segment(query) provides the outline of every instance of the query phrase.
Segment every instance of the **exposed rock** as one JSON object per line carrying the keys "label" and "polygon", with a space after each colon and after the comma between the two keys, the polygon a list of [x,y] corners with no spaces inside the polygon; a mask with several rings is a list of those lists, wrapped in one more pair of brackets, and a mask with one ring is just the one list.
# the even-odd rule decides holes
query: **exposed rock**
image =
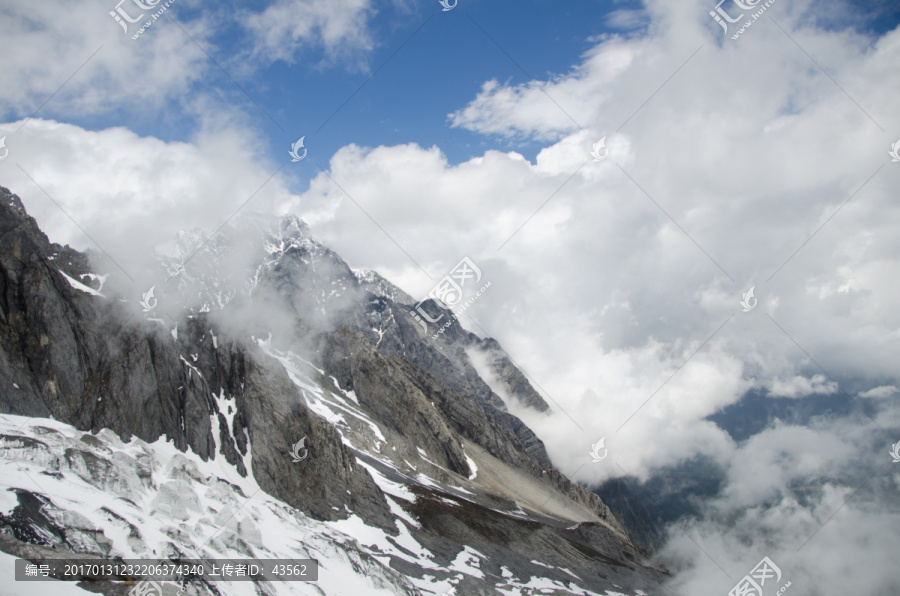
{"label": "exposed rock", "polygon": [[[421,306],[448,324],[441,334],[410,316],[411,298],[375,273],[354,273],[338,255],[311,238],[307,225],[293,215],[277,220],[254,215],[241,216],[211,239],[187,232],[161,255],[160,307],[152,313],[139,312],[133,299],[116,293],[125,285],[112,270],[113,286],[94,270],[103,261],[50,243],[14,195],[0,188],[0,413],[54,419],[76,428],[63,441],[60,428],[31,424],[29,434],[9,431],[0,436],[0,450],[21,456],[43,474],[73,474],[96,490],[126,500],[139,493],[149,514],[167,520],[159,548],[177,555],[196,547],[187,526],[227,528],[217,547],[250,554],[264,548],[265,538],[249,520],[232,519],[240,501],[252,501],[250,489],[277,500],[284,520],[305,514],[319,523],[362,524],[385,542],[348,547],[360,573],[372,568],[384,586],[414,594],[420,586],[446,580],[468,594],[491,593],[495,586],[524,584],[535,574],[565,587],[567,580],[597,590],[615,586],[652,593],[659,574],[634,562],[634,549],[615,517],[596,495],[573,483],[553,467],[539,438],[507,408],[469,360],[473,349],[485,358],[505,395],[543,413],[549,407],[496,341],[473,335],[431,300]],[[109,505],[94,523],[38,493],[15,486],[19,505],[0,521],[20,541],[103,556],[117,549],[138,552],[149,539],[140,523]],[[152,443],[163,437],[178,451],[162,475],[157,447],[124,448],[117,437]],[[229,482],[199,470],[212,460],[237,475]],[[478,476],[480,466],[511,479],[508,487]],[[232,505],[205,512],[210,494]],[[377,549],[390,549],[390,569],[381,569]],[[517,484],[534,488],[542,498],[517,494]],[[303,459],[293,462],[291,450],[302,439]],[[103,528],[116,528],[114,541]]]}

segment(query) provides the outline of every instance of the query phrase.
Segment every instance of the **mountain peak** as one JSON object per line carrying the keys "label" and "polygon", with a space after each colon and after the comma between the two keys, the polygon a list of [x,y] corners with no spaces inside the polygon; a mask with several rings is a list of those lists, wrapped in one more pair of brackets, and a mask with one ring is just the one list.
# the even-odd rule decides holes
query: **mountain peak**
{"label": "mountain peak", "polygon": [[[577,583],[579,593],[642,593],[659,584],[655,572],[636,563],[633,543],[600,498],[572,482],[551,464],[541,439],[510,411],[489,383],[537,411],[548,407],[496,341],[486,342],[458,327],[441,335],[408,315],[414,300],[374,271],[353,272],[338,254],[312,239],[306,222],[292,214],[279,218],[250,214],[236,218],[212,238],[190,231],[179,238],[190,246],[203,243],[179,263],[183,267],[138,304],[105,285],[103,294],[67,278],[51,246],[18,202],[3,190],[0,201],[0,290],[0,474],[14,496],[0,504],[0,534],[16,535],[17,554],[56,531],[56,553],[137,557],[146,552],[189,553],[195,558],[212,558],[238,544],[247,558],[306,558],[308,544],[318,552],[343,552],[349,569],[359,569],[357,589],[344,589],[332,571],[320,573],[320,593],[373,593],[378,585],[409,593],[523,593],[535,578],[561,594]],[[248,493],[266,495],[229,524],[226,509]],[[85,484],[86,500],[73,500],[65,484],[73,474]],[[54,511],[54,520],[79,519],[77,527],[49,526],[43,511]],[[152,471],[177,460],[185,469],[165,478]],[[176,517],[184,532],[142,532],[154,524],[168,528]],[[283,517],[262,533],[254,520],[274,518],[263,509]],[[62,478],[42,484],[38,495],[28,477]],[[83,505],[105,502],[110,514]],[[30,417],[30,425],[8,415]]]}
{"label": "mountain peak", "polygon": [[281,233],[283,237],[309,237],[309,226],[307,222],[295,214],[291,213],[287,213],[281,217],[279,224]]}

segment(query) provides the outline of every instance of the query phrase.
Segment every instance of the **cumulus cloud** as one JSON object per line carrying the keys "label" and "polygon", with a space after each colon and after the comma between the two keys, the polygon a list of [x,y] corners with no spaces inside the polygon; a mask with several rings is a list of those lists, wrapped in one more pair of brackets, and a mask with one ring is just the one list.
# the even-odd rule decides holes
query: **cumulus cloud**
{"label": "cumulus cloud", "polygon": [[[258,13],[231,3],[204,6],[199,14],[192,0],[175,0],[161,13],[165,0],[141,2],[152,10],[143,10],[130,0],[123,3],[114,0],[76,5],[58,0],[31,4],[4,2],[0,7],[0,34],[8,48],[15,48],[15,58],[0,63],[0,77],[5,83],[0,90],[0,114],[11,120],[32,115],[73,118],[121,112],[142,120],[172,102],[188,107],[197,95],[197,87],[223,64],[231,77],[248,78],[275,60],[292,63],[305,54],[324,55],[323,65],[344,64],[363,70],[367,53],[375,46],[368,24],[375,11],[368,0],[335,3],[322,0],[277,0]],[[240,30],[238,37],[220,38],[221,30]],[[135,40],[140,28],[151,23]]]}
{"label": "cumulus cloud", "polygon": [[[872,457],[872,447],[883,448],[864,423],[844,421],[824,421],[810,428],[780,425],[764,431],[740,447],[729,465],[726,485],[719,498],[707,503],[701,518],[684,520],[669,530],[669,541],[656,560],[676,573],[671,587],[679,594],[725,594],[766,555],[782,570],[782,580],[775,585],[765,584],[770,593],[791,581],[787,593],[809,595],[826,593],[893,594],[900,586],[891,554],[899,547],[900,514],[895,497],[900,477],[889,463],[888,455]],[[896,428],[900,420],[886,412],[877,418],[880,425]]]}
{"label": "cumulus cloud", "polygon": [[[349,145],[339,150],[302,193],[285,172],[267,180],[277,167],[262,156],[258,134],[239,118],[201,118],[200,130],[186,141],[169,143],[120,128],[92,131],[53,121],[34,121],[15,137],[14,158],[0,163],[4,183],[20,194],[54,240],[84,247],[90,244],[34,183],[38,183],[112,255],[148,254],[152,243],[195,225],[213,230],[252,195],[252,210],[296,211],[310,221],[314,234],[358,267],[377,269],[414,296],[422,296],[465,255],[475,260],[493,285],[463,319],[472,330],[497,337],[553,403],[553,416],[530,419],[558,465],[571,472],[587,460],[588,446],[604,435],[619,466],[583,466],[577,478],[590,484],[626,471],[644,478],[657,467],[697,454],[722,459],[734,449],[727,435],[704,419],[757,386],[784,397],[836,392],[826,373],[857,394],[854,378],[895,383],[898,316],[889,297],[898,292],[897,217],[890,190],[898,174],[885,163],[889,138],[775,26],[758,26],[738,44],[718,42],[704,5],[648,4],[652,25],[643,37],[601,39],[569,73],[548,81],[548,91],[562,106],[589,105],[610,94],[613,110],[571,111],[587,128],[575,131],[552,103],[536,109],[536,89],[511,89],[502,108],[489,103],[471,113],[488,122],[495,114],[511,120],[475,130],[550,138],[533,163],[514,152],[490,151],[462,163],[450,163],[439,147]],[[887,127],[900,128],[890,104],[900,85],[891,70],[900,49],[896,30],[870,43],[858,36],[797,25],[791,13],[781,15],[782,25]],[[607,135],[608,158],[598,164],[588,155],[594,140],[633,114],[625,128]],[[741,313],[740,296],[753,284],[760,304],[750,313]],[[701,43],[703,47],[657,95],[653,93]]]}
{"label": "cumulus cloud", "polygon": [[[183,93],[207,71],[209,60],[180,29],[166,18],[159,19],[137,40],[132,39],[140,23],[130,24],[127,32],[109,15],[117,7],[115,2],[74,4],[57,0],[29,4],[5,2],[0,7],[0,34],[8,51],[16,57],[0,62],[0,77],[5,83],[0,90],[0,113],[13,118],[28,116],[42,108],[41,113],[63,113],[70,117],[107,112],[112,109],[125,109],[132,113],[154,112]],[[182,25],[195,40],[204,41],[210,32],[205,20],[197,19]],[[130,17],[143,23],[152,16],[137,9],[129,2],[124,8]],[[166,12],[176,18],[181,7],[176,1]]]}
{"label": "cumulus cloud", "polygon": [[[545,422],[522,415],[537,428],[559,463],[583,461],[588,443],[613,434],[646,399],[654,397],[623,430],[635,433],[621,451],[630,454],[622,466],[637,475],[691,453],[723,453],[728,439],[702,419],[741,396],[754,383],[775,395],[796,397],[836,392],[836,387],[816,366],[820,362],[832,376],[849,373],[893,375],[884,351],[894,341],[878,330],[893,323],[870,301],[893,285],[887,277],[852,295],[854,306],[841,315],[830,297],[809,295],[820,274],[809,277],[809,263],[787,276],[785,286],[757,290],[761,306],[751,313],[740,313],[740,293],[766,273],[757,254],[727,251],[731,230],[713,225],[714,219],[727,218],[735,202],[683,207],[713,232],[706,243],[733,255],[731,271],[747,270],[740,285],[723,278],[721,271],[612,164],[588,164],[573,178],[558,164],[548,167],[542,156],[532,165],[517,155],[494,152],[458,165],[449,164],[438,150],[410,145],[370,149],[349,146],[334,156],[329,172],[346,194],[324,175],[316,179],[300,201],[311,210],[315,231],[355,265],[379,269],[415,296],[424,296],[434,282],[464,255],[474,259],[492,282],[492,289],[470,310],[469,327],[497,337],[557,404],[558,417]],[[805,221],[786,227],[774,236],[763,220],[759,229],[745,231],[788,246],[800,244],[809,232]],[[685,212],[674,210],[682,191],[667,193],[667,212],[684,221]],[[833,328],[857,329],[837,342],[821,321]],[[848,257],[829,254],[811,262],[834,266]],[[587,468],[582,479],[603,479],[610,470]],[[572,442],[572,416],[585,430],[580,442]],[[369,230],[366,245],[357,242],[360,229]],[[886,239],[890,224],[871,235]],[[425,268],[430,278],[409,260],[406,252]],[[556,196],[529,221],[533,214],[556,191]],[[526,223],[501,250],[496,249]]]}
{"label": "cumulus cloud", "polygon": [[[143,276],[154,260],[155,248],[173,240],[179,231],[199,228],[209,236],[243,206],[269,213],[290,194],[285,187],[286,177],[266,181],[279,167],[254,153],[260,149],[250,133],[235,123],[224,129],[202,129],[191,142],[164,142],[154,137],[142,137],[121,126],[93,132],[74,125],[35,118],[17,133],[8,158],[0,163],[1,183],[15,191],[52,241],[105,254],[109,259],[105,264],[117,278],[134,280],[142,292],[153,283]],[[20,128],[21,121],[0,126],[0,136]],[[231,148],[242,146],[245,152],[236,153]]]}

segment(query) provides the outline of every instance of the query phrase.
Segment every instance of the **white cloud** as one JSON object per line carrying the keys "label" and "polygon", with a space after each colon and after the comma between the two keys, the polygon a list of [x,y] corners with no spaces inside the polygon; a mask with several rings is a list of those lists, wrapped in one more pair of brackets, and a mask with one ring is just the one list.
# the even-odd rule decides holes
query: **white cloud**
{"label": "white cloud", "polygon": [[[589,445],[603,435],[624,469],[643,477],[655,467],[697,454],[727,458],[731,440],[703,419],[756,385],[774,395],[797,397],[839,390],[818,368],[819,363],[834,379],[894,378],[900,316],[891,306],[900,268],[896,247],[900,214],[890,199],[898,174],[886,165],[834,218],[834,213],[884,161],[891,140],[775,26],[757,26],[738,43],[716,44],[708,6],[698,2],[687,6],[657,3],[647,8],[654,21],[649,37],[604,39],[568,74],[548,81],[547,92],[587,128],[580,132],[537,88],[487,82],[478,97],[455,114],[455,124],[487,134],[551,139],[532,165],[516,153],[496,153],[451,165],[438,149],[408,145],[367,149],[350,145],[333,156],[329,173],[401,247],[402,251],[322,174],[297,204],[317,213],[315,231],[355,265],[379,269],[414,296],[421,296],[464,255],[474,259],[494,285],[469,312],[486,332],[496,337],[559,405],[550,419],[522,415],[546,442],[554,460],[569,472],[584,462]],[[900,78],[886,71],[900,56],[900,33],[894,31],[863,51],[866,41],[850,34],[791,28],[795,14],[780,15],[781,24],[887,127],[900,128],[888,97],[900,92]],[[702,42],[705,47],[618,133],[608,135],[609,159],[595,164],[588,154],[591,143],[632,115]],[[578,479],[599,481],[620,470],[586,465]],[[760,305],[750,313],[740,312],[739,299],[752,284]],[[651,401],[621,430],[616,429],[653,394]],[[404,250],[430,273],[431,280],[404,255]],[[826,224],[791,260],[787,260],[821,225]]]}
{"label": "white cloud", "polygon": [[772,379],[769,385],[769,393],[774,397],[788,397],[792,398],[805,397],[814,394],[832,394],[838,391],[838,385],[834,382],[827,379],[824,375],[819,374],[809,378],[798,375],[792,377],[788,379],[782,379],[778,378]]}
{"label": "white cloud", "polygon": [[[620,133],[608,135],[609,159],[595,164],[587,153],[606,125],[630,114],[656,89],[647,79],[663,81],[678,65],[676,48],[694,50],[684,37],[702,29],[706,12],[695,13],[693,25],[661,26],[686,19],[684,7],[657,5],[648,9],[655,22],[648,37],[602,40],[568,76],[551,82],[563,106],[589,100],[585,90],[607,88],[620,115],[582,113],[590,132],[538,126],[559,110],[544,106],[544,117],[529,124],[533,99],[513,92],[504,110],[514,134],[563,134],[531,163],[518,154],[492,151],[463,163],[450,164],[439,148],[412,144],[370,148],[349,145],[336,152],[328,166],[330,176],[317,175],[302,195],[291,193],[291,180],[276,176],[253,201],[251,209],[294,209],[313,223],[313,232],[355,266],[378,269],[414,296],[421,296],[464,255],[478,263],[493,286],[468,312],[488,334],[495,336],[557,404],[549,420],[530,420],[564,470],[578,468],[590,444],[603,435],[624,469],[643,478],[658,466],[700,453],[722,459],[733,449],[729,438],[704,419],[754,386],[793,396],[834,391],[804,350],[834,378],[894,379],[900,315],[891,306],[898,289],[898,209],[890,197],[897,173],[888,165],[769,282],[765,281],[886,160],[887,137],[775,27],[757,27],[737,44],[708,44]],[[191,107],[204,114],[200,131],[185,143],[167,143],[117,128],[94,132],[50,121],[36,121],[8,141],[13,157],[0,164],[4,183],[20,194],[54,240],[85,246],[87,241],[14,166],[17,161],[113,255],[147,254],[152,243],[193,224],[214,229],[265,181],[276,166],[263,158],[257,134],[242,120],[198,99]],[[900,52],[896,30],[862,53],[860,39],[803,28],[794,36],[825,62],[886,126],[892,122],[891,97],[900,92],[899,78],[885,74]],[[596,482],[620,472],[609,466],[587,466],[578,479]],[[741,314],[738,300],[754,284],[759,307]]]}
{"label": "white cloud", "polygon": [[[101,113],[123,107],[134,113],[146,114],[160,109],[168,100],[179,96],[202,77],[209,65],[208,59],[180,29],[166,18],[159,19],[136,40],[131,39],[138,25],[133,24],[127,35],[108,13],[115,8],[116,2],[74,4],[57,0],[35,3],[4,2],[0,9],[0,33],[9,57],[0,63],[0,77],[4,82],[0,91],[0,111],[19,117],[30,115],[46,102],[41,114],[64,113],[69,116]],[[203,20],[181,24],[201,43],[210,32]],[[179,5],[177,1],[166,11],[178,19]],[[127,10],[134,19],[141,13],[129,4]]]}
{"label": "white cloud", "polygon": [[[226,6],[205,5],[197,17],[192,0],[176,0],[136,39],[131,38],[166,2],[161,0],[151,11],[141,10],[129,0],[119,7],[131,19],[126,32],[110,14],[120,4],[113,0],[78,5],[58,0],[29,4],[6,2],[0,6],[0,36],[16,57],[0,62],[0,113],[16,119],[30,115],[45,103],[37,117],[107,114],[117,109],[139,119],[155,113],[172,101],[189,105],[197,94],[196,86],[205,82],[211,71],[218,77],[218,68],[206,53],[212,54],[232,76],[247,77],[258,67],[279,59],[293,64],[305,51],[322,52],[324,65],[342,61],[356,68],[364,68],[366,54],[374,45],[368,22],[375,12],[368,0],[335,3],[322,0],[277,0],[258,13]],[[245,28],[249,39],[219,52],[225,42],[215,38],[217,31],[236,22]]]}
{"label": "white cloud", "polygon": [[609,12],[606,17],[606,22],[610,27],[625,30],[637,29],[646,26],[648,23],[647,13],[643,10],[637,9],[620,9]]}
{"label": "white cloud", "polygon": [[736,452],[730,463],[727,482],[719,507],[727,507],[735,510],[763,503],[785,490],[791,480],[799,478],[818,478],[834,471],[834,467],[846,465],[855,451],[853,445],[831,433],[815,429],[779,424],[754,436]]}
{"label": "white cloud", "polygon": [[[123,127],[92,132],[71,124],[35,119],[15,135],[9,158],[0,163],[0,180],[22,198],[27,209],[52,241],[82,249],[102,250],[120,265],[129,277],[140,278],[156,247],[173,239],[178,231],[199,228],[212,232],[253,196],[247,208],[270,212],[289,195],[279,177],[262,186],[278,166],[259,157],[259,147],[251,132],[232,121],[225,130],[202,128],[191,142],[164,142],[156,138],[139,136]],[[19,127],[20,122],[0,126],[0,136]]]}
{"label": "white cloud", "polygon": [[351,0],[339,2],[324,0],[277,0],[259,13],[247,14],[243,20],[253,37],[253,54],[268,61],[281,60],[290,63],[295,62],[302,51],[311,48],[320,48],[324,50],[327,59],[332,62],[339,60],[359,61],[374,45],[368,22],[375,11],[369,0]]}
{"label": "white cloud", "polygon": [[900,390],[894,385],[886,385],[873,388],[869,390],[859,393],[859,397],[868,398],[886,398],[897,394]]}
{"label": "white cloud", "polygon": [[632,66],[638,55],[634,45],[618,38],[612,38],[587,53],[584,62],[567,75],[550,80],[540,86],[529,83],[518,85],[500,84],[496,79],[485,82],[476,98],[465,107],[449,115],[452,125],[483,133],[509,137],[532,136],[540,140],[558,139],[565,134],[589,125],[608,104],[619,99],[615,95],[616,80]]}
{"label": "white cloud", "polygon": [[[838,420],[810,428],[782,425],[767,430],[743,444],[734,455],[721,497],[706,505],[699,519],[685,520],[670,530],[668,543],[656,560],[676,573],[671,587],[676,594],[725,594],[766,555],[780,568],[783,580],[772,588],[776,589],[791,581],[787,593],[807,594],[838,593],[881,594],[897,592],[898,584],[893,556],[899,546],[900,515],[894,503],[900,477],[894,468],[882,467],[890,459],[886,451],[873,459],[871,429]],[[897,426],[897,416],[880,416],[881,426]]]}

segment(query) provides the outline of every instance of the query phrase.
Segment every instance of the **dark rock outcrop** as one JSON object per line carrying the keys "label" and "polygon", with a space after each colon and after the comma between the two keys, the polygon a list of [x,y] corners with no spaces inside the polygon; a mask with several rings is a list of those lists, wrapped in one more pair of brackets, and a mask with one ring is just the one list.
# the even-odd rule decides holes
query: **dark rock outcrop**
{"label": "dark rock outcrop", "polygon": [[[0,303],[0,383],[0,412],[36,417],[53,417],[92,432],[108,427],[123,437],[136,436],[148,442],[164,436],[182,451],[189,448],[206,460],[213,456],[217,443],[224,458],[243,472],[248,439],[254,446],[254,477],[264,490],[302,511],[323,519],[344,518],[348,513],[334,505],[346,503],[367,522],[395,531],[384,495],[341,443],[340,436],[327,422],[312,414],[282,368],[276,366],[248,341],[229,340],[223,332],[215,348],[209,332],[215,325],[202,315],[186,320],[176,338],[158,323],[132,318],[115,302],[102,301],[72,286],[66,278],[79,273],[63,273],[57,255],[67,252],[51,245],[15,196],[0,189]],[[289,447],[306,435],[318,465],[298,470],[290,467]],[[226,412],[219,411],[214,395],[225,396],[234,410],[233,428],[226,427]]]}
{"label": "dark rock outcrop", "polygon": [[[535,569],[529,557],[571,569],[590,586],[626,585],[647,590],[656,574],[633,562],[634,550],[615,517],[596,495],[575,484],[553,467],[539,438],[505,407],[506,398],[543,413],[550,408],[495,340],[473,335],[430,300],[422,305],[435,316],[444,314],[449,325],[438,335],[409,316],[408,296],[378,275],[356,275],[337,254],[312,239],[305,224],[292,216],[276,221],[249,215],[211,240],[187,233],[178,239],[181,256],[164,258],[160,270],[167,282],[158,288],[173,307],[145,315],[91,272],[102,261],[49,242],[15,196],[0,187],[0,413],[53,418],[90,433],[109,428],[125,440],[133,435],[149,443],[164,437],[182,451],[191,450],[204,460],[223,457],[241,475],[251,475],[263,491],[318,520],[342,520],[354,515],[396,537],[400,530],[394,497],[386,496],[362,462],[367,458],[316,406],[314,394],[324,388],[350,395],[366,418],[386,433],[403,455],[417,452],[443,474],[465,480],[476,472],[464,446],[472,443],[508,468],[583,509],[594,523],[572,525],[538,512],[526,520],[492,510],[492,503],[516,510],[507,497],[485,494],[448,504],[448,497],[418,489],[416,502],[402,506],[422,524],[409,530],[446,565],[468,545],[497,559],[486,566],[501,577],[501,566],[525,578]],[[40,495],[19,495],[22,520],[0,518],[0,527],[42,528],[66,549],[65,529],[40,516]],[[107,480],[102,458],[76,449],[66,454],[68,467],[83,469],[99,487]],[[274,354],[294,353],[307,367],[302,383]],[[484,359],[503,398],[492,390],[471,361],[472,354]],[[304,437],[310,465],[292,465],[290,447]],[[470,593],[491,593],[490,580],[472,581]],[[395,569],[421,577],[424,571],[394,559]],[[25,534],[18,539],[42,545]]]}

